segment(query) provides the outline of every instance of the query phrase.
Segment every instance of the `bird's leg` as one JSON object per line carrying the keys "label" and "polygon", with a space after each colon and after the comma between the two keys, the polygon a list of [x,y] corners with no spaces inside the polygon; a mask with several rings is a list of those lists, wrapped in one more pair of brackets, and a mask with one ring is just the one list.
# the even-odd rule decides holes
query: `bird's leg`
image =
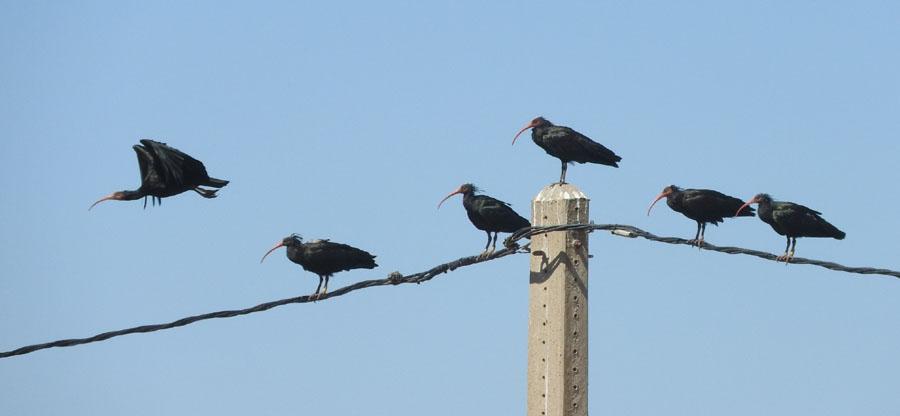
{"label": "bird's leg", "polygon": [[[486,252],[485,257],[487,257],[494,253],[496,249],[496,243],[498,235],[498,232],[494,232],[492,241],[492,245],[490,249]],[[489,234],[489,239],[490,237],[490,232]]]}
{"label": "bird's leg", "polygon": [[323,276],[319,275],[319,283],[315,292],[315,293],[309,296],[310,299],[314,300],[318,299],[320,290],[322,286],[323,282]]}
{"label": "bird's leg", "polygon": [[702,223],[701,231],[700,233],[698,243],[697,241],[698,248],[702,248],[704,244],[705,231],[706,223],[704,223],[706,222]]}
{"label": "bird's leg", "polygon": [[487,242],[483,252],[478,255],[478,259],[482,259],[488,255],[488,249],[491,243],[492,239],[491,232],[487,231],[486,230],[487,236]]}
{"label": "bird's leg", "polygon": [[146,209],[147,203],[147,198],[149,198],[145,196],[144,198],[143,209]]}
{"label": "bird's leg", "polygon": [[561,170],[561,174],[559,184],[566,184],[565,179],[567,168],[567,162],[565,161],[561,161],[562,165]]}
{"label": "bird's leg", "polygon": [[791,247],[786,260],[786,265],[793,258],[797,241],[797,237],[793,237],[795,238],[792,238],[792,242]]}
{"label": "bird's leg", "polygon": [[326,275],[325,278],[324,287],[323,292],[318,296],[322,296],[327,294],[327,289],[330,276],[331,275]]}
{"label": "bird's leg", "polygon": [[785,237],[787,238],[787,242],[784,254],[776,258],[777,261],[784,261],[787,263],[788,258],[789,258],[788,254],[790,246],[791,241],[791,237]]}
{"label": "bird's leg", "polygon": [[697,230],[694,239],[690,240],[688,240],[689,245],[693,245],[697,244],[698,241],[700,241],[701,229],[701,224],[703,224],[699,221],[697,221]]}

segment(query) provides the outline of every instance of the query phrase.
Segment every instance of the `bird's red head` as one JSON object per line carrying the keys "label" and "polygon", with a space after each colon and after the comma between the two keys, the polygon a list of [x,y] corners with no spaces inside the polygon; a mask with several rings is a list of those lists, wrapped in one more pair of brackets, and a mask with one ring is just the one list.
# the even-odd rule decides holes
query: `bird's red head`
{"label": "bird's red head", "polygon": [[282,241],[278,243],[265,253],[260,262],[261,264],[267,256],[272,252],[277,249],[281,247],[288,247],[293,245],[302,244],[302,238],[297,234],[293,234],[284,238]]}
{"label": "bird's red head", "polygon": [[515,136],[512,142],[513,146],[518,137],[526,130],[531,128],[549,125],[552,123],[542,117],[537,117],[532,120],[519,130]]}
{"label": "bird's red head", "polygon": [[738,216],[744,208],[748,207],[748,206],[753,204],[758,203],[765,201],[771,202],[771,197],[767,194],[761,194],[756,195],[752,198],[743,204],[736,212],[734,216]]}
{"label": "bird's red head", "polygon": [[667,197],[681,189],[677,186],[673,185],[668,185],[670,186],[665,187],[662,191],[655,199],[651,204],[648,209],[647,214],[649,216],[652,209],[655,204],[660,200],[665,197]]}
{"label": "bird's red head", "polygon": [[446,200],[455,195],[458,194],[466,195],[467,194],[473,193],[479,189],[476,186],[470,183],[467,183],[462,185],[457,189],[449,194],[438,203],[438,209]]}

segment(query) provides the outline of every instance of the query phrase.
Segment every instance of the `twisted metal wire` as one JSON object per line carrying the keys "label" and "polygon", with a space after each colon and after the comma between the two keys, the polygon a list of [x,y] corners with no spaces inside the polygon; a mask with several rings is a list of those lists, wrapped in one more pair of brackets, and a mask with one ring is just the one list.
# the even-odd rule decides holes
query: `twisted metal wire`
{"label": "twisted metal wire", "polygon": [[[573,224],[554,226],[524,228],[509,236],[504,242],[507,246],[514,244],[519,240],[543,233],[557,231],[589,231],[606,230],[617,236],[635,238],[639,237],[653,241],[671,244],[677,244],[694,245],[690,240],[672,237],[661,237],[630,225],[614,224]],[[865,267],[850,267],[832,262],[796,257],[790,259],[791,264],[806,264],[818,266],[837,271],[861,274],[875,274],[891,276],[900,278],[900,271],[879,268]],[[776,255],[765,252],[737,247],[725,246],[717,246],[704,242],[702,249],[731,254],[740,254],[749,255],[773,261],[779,261]]]}
{"label": "twisted metal wire", "polygon": [[[361,281],[320,296],[316,299],[309,296],[301,296],[263,303],[246,309],[221,311],[192,316],[162,324],[145,325],[121,330],[101,333],[87,338],[66,339],[40,344],[31,345],[0,353],[0,358],[22,355],[45,349],[57,347],[66,347],[102,341],[112,338],[129,334],[151,332],[179,327],[209,319],[234,317],[268,310],[279,306],[324,300],[369,287],[414,283],[418,284],[432,279],[444,273],[451,272],[458,268],[493,260],[514,254],[529,252],[529,243],[519,246],[518,242],[534,235],[558,231],[591,231],[606,230],[617,236],[635,238],[639,237],[660,243],[693,245],[689,240],[672,237],[660,237],[631,225],[613,224],[571,224],[566,225],[524,228],[514,233],[504,241],[505,248],[484,257],[478,256],[469,256],[433,267],[425,271],[404,276],[398,272],[393,272],[386,278]],[[900,278],[900,272],[892,270],[867,267],[849,267],[831,262],[795,257],[791,263],[815,265],[833,270],[852,273],[885,275]],[[731,254],[744,254],[778,262],[776,255],[770,253],[736,247],[720,246],[704,243],[702,249]]]}
{"label": "twisted metal wire", "polygon": [[265,311],[279,306],[319,301],[339,296],[362,289],[377,286],[394,285],[425,282],[445,273],[453,271],[458,268],[501,258],[515,253],[521,250],[527,251],[527,245],[523,247],[513,245],[494,252],[486,257],[474,256],[464,257],[453,261],[435,266],[425,271],[404,276],[398,272],[393,272],[387,278],[361,281],[338,289],[316,298],[307,295],[263,303],[246,309],[230,310],[208,313],[183,318],[168,323],[147,325],[102,333],[86,338],[65,339],[46,343],[31,345],[0,353],[0,358],[4,358],[31,353],[40,350],[57,347],[67,347],[97,342],[129,334],[152,332],[184,326],[200,321],[218,318],[227,318]]}

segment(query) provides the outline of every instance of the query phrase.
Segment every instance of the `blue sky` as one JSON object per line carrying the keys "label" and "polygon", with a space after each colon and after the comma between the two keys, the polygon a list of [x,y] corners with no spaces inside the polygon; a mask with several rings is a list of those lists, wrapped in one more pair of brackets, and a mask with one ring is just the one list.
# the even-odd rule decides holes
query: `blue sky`
{"label": "blue sky", "polygon": [[[314,291],[316,279],[277,253],[260,266],[259,257],[291,232],[349,243],[378,255],[378,270],[345,272],[332,279],[332,288],[397,271],[411,273],[481,250],[484,234],[470,226],[458,198],[436,211],[436,202],[463,182],[473,182],[528,216],[529,200],[559,175],[559,164],[526,139],[509,146],[517,128],[538,114],[583,132],[622,155],[621,169],[576,164],[567,178],[592,198],[591,217],[597,223],[628,223],[658,234],[691,237],[695,224],[661,205],[647,218],[646,207],[665,185],[711,188],[745,199],[761,191],[817,209],[848,234],[847,240],[800,239],[797,255],[857,265],[900,268],[895,239],[900,119],[900,6],[894,2],[483,2],[262,2],[4,2],[0,5],[0,187],[5,190],[0,210],[0,350],[306,294]],[[425,284],[371,289],[317,304],[289,306],[258,314],[0,360],[0,415],[282,414],[397,415],[522,414],[525,407],[528,258],[521,254],[458,271]],[[865,277],[596,234],[591,240],[590,327],[590,413],[627,415],[766,414],[896,415],[899,409],[900,287],[893,278]],[[86,211],[96,198],[140,184],[132,145],[143,137],[165,141],[204,161],[211,175],[233,181],[212,201],[190,193],[165,200],[162,208],[112,201]],[[757,219],[740,219],[707,229],[708,242],[781,252],[785,241]]]}

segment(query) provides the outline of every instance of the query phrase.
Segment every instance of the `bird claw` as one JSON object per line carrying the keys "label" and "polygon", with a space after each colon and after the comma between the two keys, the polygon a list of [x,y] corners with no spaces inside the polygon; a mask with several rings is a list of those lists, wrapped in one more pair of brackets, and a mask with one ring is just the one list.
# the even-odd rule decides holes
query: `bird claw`
{"label": "bird claw", "polygon": [[699,239],[692,239],[687,241],[688,244],[692,246],[697,246],[698,248],[702,248],[702,247],[705,243],[703,239],[701,238]]}
{"label": "bird claw", "polygon": [[794,256],[794,252],[784,252],[786,253],[776,258],[777,261],[782,261],[787,265],[793,257]]}
{"label": "bird claw", "polygon": [[483,260],[487,258],[494,253],[494,249],[492,248],[487,250],[486,250],[479,254],[477,257],[478,260]]}

